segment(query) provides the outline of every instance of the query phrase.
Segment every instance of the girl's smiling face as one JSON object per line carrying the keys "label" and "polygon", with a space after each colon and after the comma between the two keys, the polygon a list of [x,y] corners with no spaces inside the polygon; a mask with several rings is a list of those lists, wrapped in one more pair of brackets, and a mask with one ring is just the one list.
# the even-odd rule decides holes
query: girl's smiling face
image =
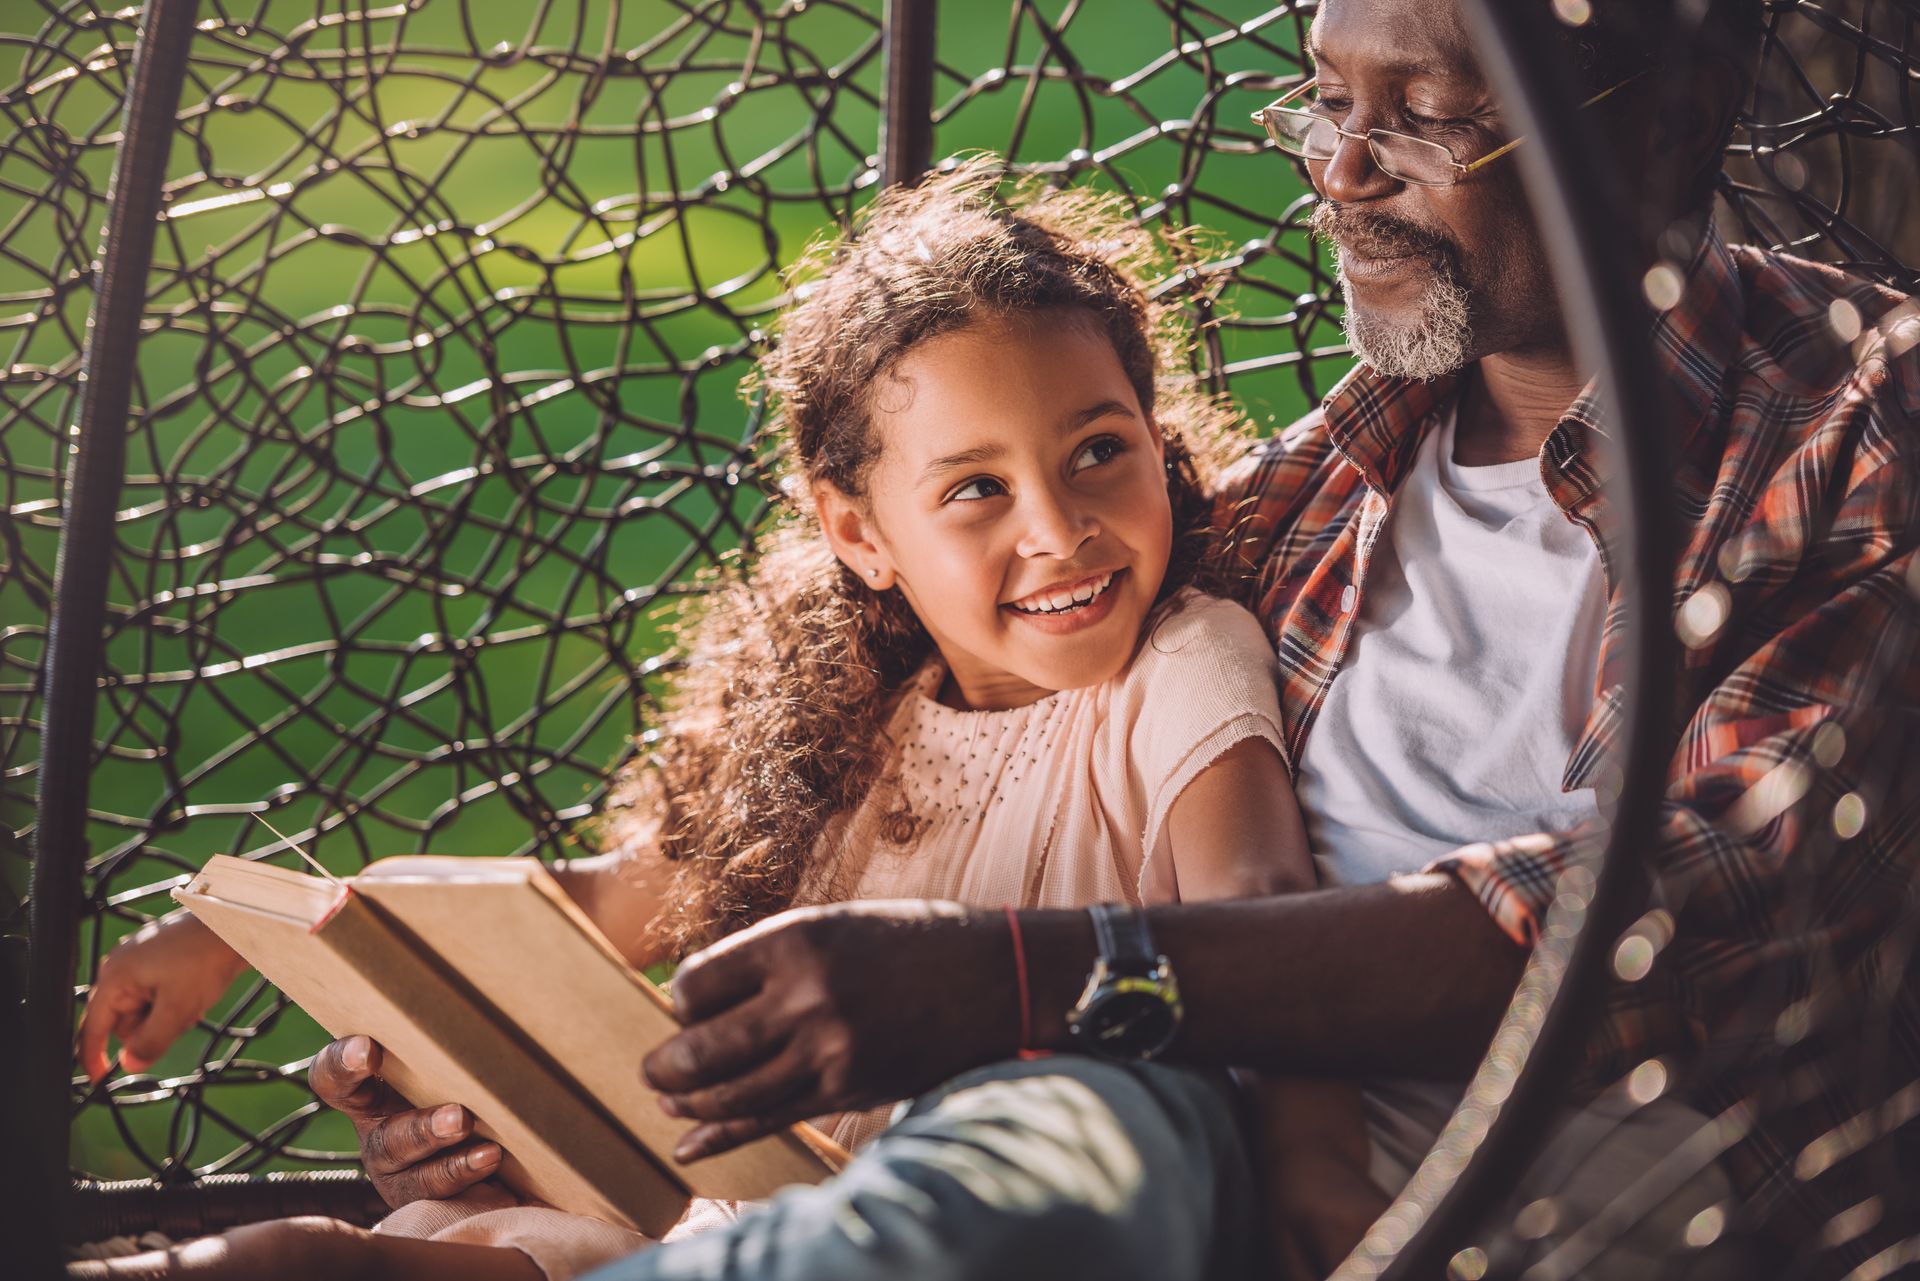
{"label": "girl's smiling face", "polygon": [[865,499],[851,499],[827,481],[814,486],[822,523],[837,555],[874,590],[901,589],[937,645],[952,675],[944,699],[972,708],[1018,707],[1058,690],[1096,685],[1117,676],[1130,660],[1165,575],[1173,539],[1162,438],[1143,410],[1110,340],[1095,317],[1077,310],[982,319],[914,346],[872,389],[869,412],[880,456],[867,474]]}

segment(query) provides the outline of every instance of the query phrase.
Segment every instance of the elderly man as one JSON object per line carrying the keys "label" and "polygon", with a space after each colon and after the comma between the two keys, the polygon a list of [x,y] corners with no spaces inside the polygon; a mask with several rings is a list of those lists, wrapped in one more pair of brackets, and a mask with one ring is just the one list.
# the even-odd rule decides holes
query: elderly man
{"label": "elderly man", "polygon": [[[1561,878],[1603,839],[1599,789],[1619,728],[1622,611],[1598,444],[1606,420],[1571,352],[1498,111],[1450,0],[1323,0],[1312,28],[1313,86],[1262,114],[1276,144],[1301,156],[1321,197],[1315,225],[1336,247],[1357,368],[1313,414],[1260,451],[1224,502],[1247,522],[1261,566],[1259,606],[1281,660],[1286,726],[1326,890],[1282,899],[1155,910],[1098,933],[1086,916],[857,904],[785,914],[689,962],[675,985],[691,1026],[644,1063],[675,1111],[706,1120],[683,1153],[694,1158],[811,1114],[919,1094],[902,1119],[836,1182],[786,1195],[707,1237],[629,1258],[607,1277],[1204,1276],[1246,1272],[1262,1250],[1248,1151],[1268,1150],[1298,1268],[1321,1266],[1411,1174],[1487,1044]],[[1837,1274],[1912,1229],[1912,1212],[1820,1138],[1920,1073],[1920,1022],[1895,926],[1913,874],[1920,791],[1902,753],[1914,742],[1920,318],[1902,298],[1826,267],[1724,244],[1708,225],[1711,185],[1758,47],[1759,0],[1711,4],[1702,63],[1679,78],[1661,62],[1673,43],[1634,28],[1634,0],[1599,0],[1594,23],[1572,35],[1594,111],[1625,168],[1671,196],[1654,330],[1684,526],[1673,595],[1684,640],[1674,752],[1645,908],[1571,1100],[1581,1100],[1528,1179],[1528,1195],[1555,1197],[1559,1237],[1684,1139],[1694,1155],[1669,1171],[1676,1192],[1628,1246],[1656,1252],[1756,1226],[1803,1251],[1834,1212],[1865,1204],[1801,1264]],[[315,1070],[381,1154],[392,1195],[449,1194],[477,1177],[411,1114],[392,1114],[334,1047]],[[1258,1144],[1214,1078],[1173,1064],[1365,1081],[1365,1118],[1282,1108]],[[1832,1059],[1871,994],[1880,1077],[1844,1073]],[[1601,1088],[1660,1055],[1667,1098]],[[1016,1050],[1092,1050],[1020,1062]],[[1143,1062],[1178,1024],[1164,1062]]]}

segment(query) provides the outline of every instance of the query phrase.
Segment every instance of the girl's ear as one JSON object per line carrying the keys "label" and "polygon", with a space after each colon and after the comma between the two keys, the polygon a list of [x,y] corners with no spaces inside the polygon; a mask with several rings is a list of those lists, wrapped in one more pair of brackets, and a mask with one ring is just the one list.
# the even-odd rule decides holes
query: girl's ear
{"label": "girl's ear", "polygon": [[817,480],[811,488],[822,529],[836,557],[874,591],[883,591],[892,587],[896,576],[892,560],[880,543],[871,517],[861,505],[828,480]]}

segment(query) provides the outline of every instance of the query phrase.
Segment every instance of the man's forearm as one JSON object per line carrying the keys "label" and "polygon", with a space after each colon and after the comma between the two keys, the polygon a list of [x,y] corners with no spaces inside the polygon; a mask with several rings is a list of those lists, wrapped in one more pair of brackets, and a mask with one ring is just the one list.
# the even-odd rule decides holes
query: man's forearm
{"label": "man's forearm", "polygon": [[[864,902],[798,909],[763,922],[690,959],[675,977],[675,999],[687,1027],[648,1054],[642,1067],[670,1115],[702,1121],[683,1139],[678,1159],[691,1160],[733,1147],[795,1120],[920,1093],[968,1068],[1014,1055],[1024,1022],[1009,990],[1018,973],[1026,975],[1031,1048],[1068,1048],[1065,1016],[1077,1000],[1094,956],[1092,925],[1084,911],[1019,912],[1024,948],[1016,947],[1007,915],[948,903]],[[1524,957],[1456,881],[1434,874],[1381,885],[1154,909],[1155,940],[1177,969],[1188,1012],[1171,1057],[1202,1065],[1237,1065],[1298,1074],[1401,1074],[1461,1078],[1480,1058],[1517,981]]]}
{"label": "man's forearm", "polygon": [[[1195,1063],[1243,1065],[1277,1071],[1464,1076],[1478,1063],[1520,976],[1526,953],[1501,932],[1471,895],[1450,877],[1424,874],[1386,883],[1267,898],[1158,908],[1149,914],[1155,941],[1178,975],[1187,1015],[1172,1055]],[[1079,997],[1094,953],[1093,933],[1084,912],[1023,912],[1037,1045],[1068,1048],[1064,1015]]]}

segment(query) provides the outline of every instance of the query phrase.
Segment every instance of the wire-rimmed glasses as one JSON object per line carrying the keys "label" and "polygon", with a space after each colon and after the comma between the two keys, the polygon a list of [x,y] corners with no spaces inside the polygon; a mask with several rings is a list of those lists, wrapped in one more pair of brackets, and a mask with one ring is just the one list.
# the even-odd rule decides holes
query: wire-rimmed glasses
{"label": "wire-rimmed glasses", "polygon": [[[1446,145],[1379,127],[1362,132],[1348,131],[1327,115],[1287,105],[1316,87],[1318,78],[1307,80],[1251,116],[1263,126],[1276,149],[1312,161],[1331,161],[1342,137],[1366,142],[1375,165],[1388,176],[1406,183],[1430,187],[1447,187],[1513,150],[1524,139],[1516,137],[1471,162],[1461,162]],[[1581,103],[1581,108],[1590,107],[1637,80],[1642,72],[1623,80]]]}

